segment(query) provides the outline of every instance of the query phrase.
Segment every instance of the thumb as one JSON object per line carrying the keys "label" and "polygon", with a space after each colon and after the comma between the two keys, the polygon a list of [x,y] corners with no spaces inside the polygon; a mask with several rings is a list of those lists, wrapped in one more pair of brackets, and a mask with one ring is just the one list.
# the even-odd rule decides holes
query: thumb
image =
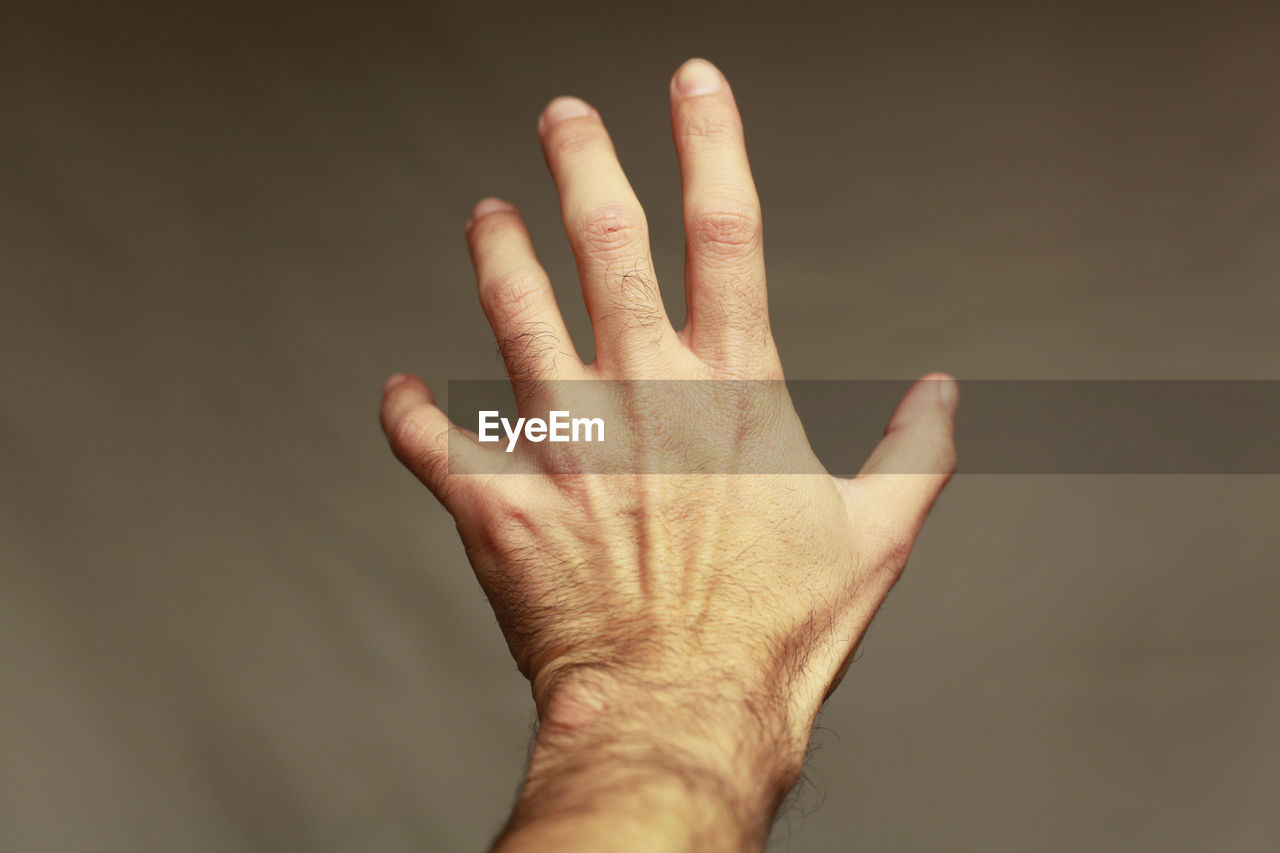
{"label": "thumb", "polygon": [[954,421],[959,399],[959,388],[955,379],[944,373],[931,373],[918,380],[903,397],[887,424],[884,436],[870,455],[855,480],[860,486],[874,493],[873,502],[906,525],[914,535],[955,470]]}

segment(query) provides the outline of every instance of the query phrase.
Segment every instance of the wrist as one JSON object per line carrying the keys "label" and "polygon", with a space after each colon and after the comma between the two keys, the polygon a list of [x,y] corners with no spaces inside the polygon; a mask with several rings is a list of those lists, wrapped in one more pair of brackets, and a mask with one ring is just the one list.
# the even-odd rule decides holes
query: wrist
{"label": "wrist", "polygon": [[623,677],[589,668],[572,670],[539,696],[540,726],[522,793],[498,849],[508,851],[564,846],[571,840],[588,850],[593,833],[610,849],[758,850],[763,847],[773,815],[801,772],[813,715],[795,712],[767,690],[726,689],[723,681]]}

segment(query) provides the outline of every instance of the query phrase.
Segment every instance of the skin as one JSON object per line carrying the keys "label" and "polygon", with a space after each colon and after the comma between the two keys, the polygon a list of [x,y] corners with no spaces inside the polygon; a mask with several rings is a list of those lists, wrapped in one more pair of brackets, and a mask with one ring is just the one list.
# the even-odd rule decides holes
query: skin
{"label": "skin", "polygon": [[[386,383],[381,416],[392,450],[450,511],[520,670],[530,680],[540,724],[521,796],[494,849],[507,853],[530,850],[761,850],[776,808],[798,778],[815,716],[846,670],[853,650],[903,568],[924,518],[954,469],[953,426],[958,388],[946,374],[930,374],[912,386],[892,415],[884,437],[855,479],[831,478],[814,457],[784,390],[753,397],[671,399],[636,389],[611,398],[608,423],[626,425],[637,449],[646,439],[682,458],[709,459],[718,473],[593,473],[564,445],[521,443],[512,455],[453,426],[419,378],[396,374]],[[568,406],[552,379],[777,380],[783,373],[768,321],[760,211],[734,97],[722,73],[704,60],[689,60],[671,80],[671,116],[683,183],[688,323],[674,330],[653,282],[645,216],[619,164],[599,113],[576,98],[556,98],[539,117],[538,132],[556,185],[594,331],[597,359],[586,365],[578,358],[518,210],[497,198],[480,201],[466,226],[482,305],[501,348],[522,409]]]}

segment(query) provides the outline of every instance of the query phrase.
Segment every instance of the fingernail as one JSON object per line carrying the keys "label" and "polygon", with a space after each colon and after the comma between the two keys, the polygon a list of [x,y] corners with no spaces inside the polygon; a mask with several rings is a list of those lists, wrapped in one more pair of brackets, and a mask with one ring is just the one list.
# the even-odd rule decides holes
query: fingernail
{"label": "fingernail", "polygon": [[958,408],[958,399],[959,395],[957,382],[954,379],[948,378],[936,380],[940,399],[945,408],[949,411],[952,416],[955,416]]}
{"label": "fingernail", "polygon": [[488,197],[481,200],[476,206],[467,222],[465,227],[468,230],[481,218],[491,213],[502,211],[506,211],[515,210],[514,205],[500,199],[492,197]]}
{"label": "fingernail", "polygon": [[387,391],[407,378],[405,373],[394,373],[384,382],[384,392]]}
{"label": "fingernail", "polygon": [[555,99],[547,106],[542,115],[543,127],[549,127],[559,122],[570,118],[585,117],[590,115],[590,107],[583,101],[574,97],[563,96]]}
{"label": "fingernail", "polygon": [[699,96],[718,92],[722,87],[722,77],[714,65],[704,59],[691,59],[680,68],[676,76],[676,91],[683,97]]}

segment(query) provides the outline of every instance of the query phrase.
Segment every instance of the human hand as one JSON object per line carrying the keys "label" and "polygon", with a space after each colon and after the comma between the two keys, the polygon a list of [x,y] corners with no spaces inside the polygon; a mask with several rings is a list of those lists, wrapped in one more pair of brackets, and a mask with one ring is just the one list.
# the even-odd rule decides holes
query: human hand
{"label": "human hand", "polygon": [[[574,98],[552,100],[537,127],[556,186],[594,332],[597,357],[590,365],[579,360],[517,209],[494,198],[480,202],[466,227],[482,302],[516,390],[522,413],[566,408],[567,380],[625,380],[624,390],[601,396],[608,424],[625,425],[634,473],[597,473],[571,447],[524,442],[510,454],[452,426],[425,386],[415,377],[391,377],[383,394],[382,421],[393,450],[453,514],[466,550],[521,672],[530,679],[541,725],[526,785],[504,842],[509,849],[585,838],[660,835],[671,843],[737,849],[762,844],[769,817],[798,775],[812,723],[881,602],[900,574],[924,517],[954,468],[955,382],[933,374],[912,387],[893,414],[885,436],[856,479],[832,478],[814,457],[786,393],[768,319],[760,212],[734,97],[722,75],[708,63],[692,59],[672,79],[670,109],[683,182],[688,322],[679,332],[671,326],[653,277],[645,216],[620,167],[598,112]],[[715,473],[648,473],[641,461],[654,455],[713,460]],[[661,380],[699,380],[677,403],[645,383]],[[611,804],[609,824],[591,824],[583,804]],[[698,388],[767,390],[699,393]],[[700,809],[676,818],[693,801]]]}

